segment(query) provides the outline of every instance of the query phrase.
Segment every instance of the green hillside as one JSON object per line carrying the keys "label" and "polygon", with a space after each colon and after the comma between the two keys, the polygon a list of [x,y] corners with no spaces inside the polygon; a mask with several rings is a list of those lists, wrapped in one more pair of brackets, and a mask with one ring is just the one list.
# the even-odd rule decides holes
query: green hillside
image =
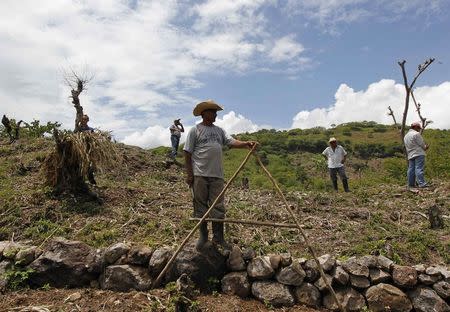
{"label": "green hillside", "polygon": [[[406,191],[406,164],[401,152],[398,130],[369,122],[340,125],[332,129],[317,128],[305,130],[296,129],[288,131],[263,130],[256,133],[237,135],[241,139],[253,139],[261,143],[258,153],[283,189],[289,202],[319,254],[330,253],[340,257],[377,253],[385,254],[401,263],[450,263],[450,240],[448,218],[444,229],[431,230],[425,215],[431,205],[440,205],[444,215],[450,215],[450,131],[426,129],[424,138],[431,145],[427,158],[426,175],[434,186],[417,194]],[[70,195],[54,196],[51,189],[44,185],[42,163],[54,146],[53,140],[25,134],[16,142],[11,145],[5,137],[0,138],[0,240],[31,240],[37,245],[44,244],[54,235],[83,241],[94,246],[103,247],[119,241],[127,241],[154,247],[165,245],[174,246],[179,244],[194,225],[189,219],[192,213],[191,195],[184,181],[184,168],[168,163],[166,157],[167,147],[148,150],[121,144],[116,144],[123,160],[112,168],[96,174],[97,186],[89,186],[103,198],[103,204]],[[227,214],[230,218],[292,223],[266,176],[252,157],[246,167],[226,195]],[[229,224],[225,227],[227,239],[244,247],[251,246],[261,253],[276,251],[291,251],[295,256],[310,256],[294,230]],[[320,154],[326,146],[329,136],[335,136],[349,152],[347,169],[352,193],[332,192],[325,161]],[[225,165],[226,179],[232,175],[244,158],[247,150],[225,150]],[[240,179],[245,176],[249,179],[249,190],[242,188]],[[182,163],[182,155],[177,159]]]}

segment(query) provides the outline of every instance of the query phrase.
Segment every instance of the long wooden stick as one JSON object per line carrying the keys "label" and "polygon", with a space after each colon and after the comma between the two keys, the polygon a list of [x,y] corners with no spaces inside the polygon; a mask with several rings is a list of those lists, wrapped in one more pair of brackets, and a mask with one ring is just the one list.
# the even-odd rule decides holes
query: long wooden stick
{"label": "long wooden stick", "polygon": [[257,145],[255,144],[249,152],[239,167],[227,183],[221,192],[217,197],[201,219],[191,231],[178,248],[168,262],[157,278],[152,285],[152,289],[158,286],[162,278],[168,270],[179,253],[200,226],[205,220],[208,216],[210,212],[215,206],[219,200],[223,195],[227,189],[247,162],[251,155],[254,151]]}
{"label": "long wooden stick", "polygon": [[286,209],[295,223],[297,228],[301,234],[307,247],[309,251],[313,257],[318,267],[321,276],[327,287],[332,295],[338,306],[341,312],[346,312],[346,310],[338,299],[336,294],[334,290],[331,285],[325,277],[325,274],[321,265],[312,246],[309,242],[308,238],[302,228],[293,212],[288,203],[277,183],[270,173],[266,168],[257,154],[255,154],[255,158],[256,157],[259,164],[263,170],[267,175],[284,202]]}
{"label": "long wooden stick", "polygon": [[[205,221],[210,222],[234,223],[239,224],[257,225],[260,226],[269,226],[283,228],[297,228],[297,224],[292,224],[276,223],[261,221],[244,220],[232,219],[224,219],[210,218],[206,218]],[[201,220],[201,218],[191,218],[188,220],[195,221]]]}

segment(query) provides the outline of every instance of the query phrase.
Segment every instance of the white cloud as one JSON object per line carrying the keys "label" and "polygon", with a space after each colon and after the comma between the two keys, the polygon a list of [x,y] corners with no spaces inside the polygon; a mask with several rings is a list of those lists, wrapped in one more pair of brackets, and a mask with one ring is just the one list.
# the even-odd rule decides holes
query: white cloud
{"label": "white cloud", "polygon": [[[3,13],[0,23],[0,110],[13,118],[61,121],[66,128],[72,128],[75,112],[68,98],[70,90],[62,81],[61,66],[87,64],[95,73],[95,78],[87,91],[80,95],[81,103],[94,126],[113,131],[119,139],[141,131],[151,124],[166,124],[173,118],[168,115],[175,111],[181,115],[190,113],[192,104],[198,100],[190,95],[193,89],[201,86],[206,82],[200,80],[203,74],[235,72],[246,73],[259,69],[262,62],[268,68],[276,65],[268,53],[279,36],[271,33],[262,8],[276,4],[275,0],[209,0],[197,5],[183,1],[169,0],[138,1],[134,7],[129,6],[130,1],[112,0],[91,1],[63,0],[59,1],[3,0],[0,4],[0,9]],[[288,41],[292,48],[277,53],[278,57],[297,56],[300,43]],[[293,76],[303,68],[295,67]]]}
{"label": "white cloud", "polygon": [[[160,146],[171,146],[169,127],[152,126],[141,132],[137,131],[127,136],[123,139],[123,143],[131,145],[134,145],[146,148],[152,148]],[[269,126],[260,126],[254,123],[240,114],[236,114],[234,111],[230,111],[221,118],[217,118],[215,124],[221,127],[229,134],[235,134],[247,132],[254,132],[264,128],[272,128]],[[191,127],[185,127],[185,131],[182,135],[180,142],[183,143]],[[196,121],[200,122],[201,120]]]}
{"label": "white cloud", "polygon": [[270,57],[276,62],[287,61],[291,60],[297,56],[304,51],[304,46],[299,43],[295,42],[294,35],[289,35],[284,37],[277,40],[274,45],[269,54]]}
{"label": "white cloud", "polygon": [[221,127],[229,134],[235,134],[247,132],[256,132],[262,128],[240,114],[236,114],[234,111],[230,111],[230,112],[224,115],[223,118],[217,118],[216,125]]}
{"label": "white cloud", "polygon": [[381,0],[377,1],[365,0],[288,0],[285,9],[288,14],[293,15],[301,15],[323,27],[325,32],[334,33],[338,33],[338,24],[347,24],[363,20],[367,20],[369,18],[381,21],[393,21],[402,18],[414,18],[421,17],[421,19],[430,22],[433,15],[435,17],[442,14],[442,8],[448,4],[447,0],[433,0],[429,1],[417,0]]}
{"label": "white cloud", "polygon": [[[309,128],[317,126],[321,126],[328,127],[332,124],[337,124],[354,121],[374,121],[385,124],[393,124],[392,117],[387,115],[387,107],[391,106],[396,116],[397,121],[401,121],[404,107],[405,90],[403,84],[396,84],[394,80],[384,79],[370,85],[367,90],[357,91],[345,84],[341,84],[335,95],[335,103],[326,108],[318,108],[308,111],[300,111],[293,119],[292,128]],[[414,93],[416,98],[422,105],[422,115],[434,123],[429,127],[442,128],[450,128],[450,111],[447,110],[450,105],[450,82],[445,82],[436,86],[426,86],[417,88]],[[410,103],[408,117],[408,123],[419,119],[415,110],[414,104],[411,99]]]}

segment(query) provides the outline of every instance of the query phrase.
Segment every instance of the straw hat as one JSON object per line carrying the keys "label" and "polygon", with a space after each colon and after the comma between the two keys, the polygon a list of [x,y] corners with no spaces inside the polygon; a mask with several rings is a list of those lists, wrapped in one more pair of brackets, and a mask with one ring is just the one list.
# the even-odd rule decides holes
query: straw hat
{"label": "straw hat", "polygon": [[197,104],[194,109],[193,111],[193,115],[196,116],[200,116],[204,110],[212,109],[218,111],[224,110],[223,109],[223,108],[212,100],[210,99],[205,101],[204,101]]}
{"label": "straw hat", "polygon": [[328,142],[331,143],[331,142],[335,142],[338,140],[334,137],[331,137]]}
{"label": "straw hat", "polygon": [[414,122],[411,124],[411,128],[417,128],[421,129],[422,127],[420,123],[421,122]]}

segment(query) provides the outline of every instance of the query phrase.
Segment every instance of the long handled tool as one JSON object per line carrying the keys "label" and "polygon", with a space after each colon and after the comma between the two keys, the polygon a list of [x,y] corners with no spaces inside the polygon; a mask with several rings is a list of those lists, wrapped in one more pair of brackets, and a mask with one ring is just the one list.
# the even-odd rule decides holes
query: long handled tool
{"label": "long handled tool", "polygon": [[153,282],[152,287],[153,288],[157,287],[161,281],[162,278],[166,273],[171,266],[176,257],[181,251],[186,244],[196,231],[209,215],[210,211],[214,208],[218,201],[223,195],[230,185],[247,162],[251,155],[254,151],[257,145],[255,144],[249,152],[239,167],[227,183],[221,192],[214,201],[210,207],[201,219],[191,231],[178,248],[170,259],[155,281]]}

